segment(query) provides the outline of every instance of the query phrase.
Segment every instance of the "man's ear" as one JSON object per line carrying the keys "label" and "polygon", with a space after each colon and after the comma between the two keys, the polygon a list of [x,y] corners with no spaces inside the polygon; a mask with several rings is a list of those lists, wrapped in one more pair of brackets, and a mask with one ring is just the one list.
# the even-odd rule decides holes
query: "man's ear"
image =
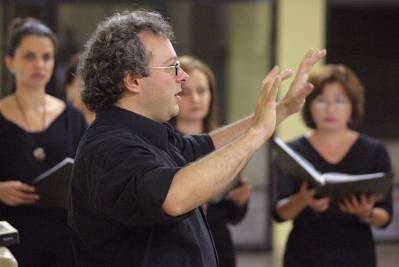
{"label": "man's ear", "polygon": [[14,74],[13,61],[13,57],[12,57],[8,55],[7,55],[4,60],[6,66],[9,71],[13,74]]}
{"label": "man's ear", "polygon": [[129,91],[134,93],[138,93],[141,91],[142,85],[142,78],[130,72],[128,73],[126,73],[123,79],[123,83],[125,88]]}

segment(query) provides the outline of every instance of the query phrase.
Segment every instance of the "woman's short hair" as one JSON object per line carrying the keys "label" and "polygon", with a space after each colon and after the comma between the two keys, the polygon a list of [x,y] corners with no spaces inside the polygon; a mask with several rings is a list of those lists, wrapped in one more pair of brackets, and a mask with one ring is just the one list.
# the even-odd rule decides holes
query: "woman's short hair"
{"label": "woman's short hair", "polygon": [[312,73],[309,78],[309,82],[313,84],[314,88],[307,98],[302,112],[302,116],[305,123],[309,128],[317,128],[312,116],[310,109],[311,104],[318,95],[322,94],[326,85],[332,83],[339,83],[343,88],[351,103],[352,107],[351,116],[347,126],[353,130],[359,123],[363,117],[364,113],[364,104],[365,100],[364,93],[364,88],[359,79],[351,69],[344,65],[340,64],[330,64],[324,66],[320,69]]}

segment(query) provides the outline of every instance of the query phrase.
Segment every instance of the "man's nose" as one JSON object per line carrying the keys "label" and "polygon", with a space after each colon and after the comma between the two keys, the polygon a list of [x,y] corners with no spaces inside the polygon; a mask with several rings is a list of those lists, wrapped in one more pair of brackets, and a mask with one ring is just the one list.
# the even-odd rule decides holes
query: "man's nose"
{"label": "man's nose", "polygon": [[180,68],[178,74],[176,78],[177,78],[177,82],[179,83],[183,83],[186,82],[189,77],[189,76],[184,70]]}

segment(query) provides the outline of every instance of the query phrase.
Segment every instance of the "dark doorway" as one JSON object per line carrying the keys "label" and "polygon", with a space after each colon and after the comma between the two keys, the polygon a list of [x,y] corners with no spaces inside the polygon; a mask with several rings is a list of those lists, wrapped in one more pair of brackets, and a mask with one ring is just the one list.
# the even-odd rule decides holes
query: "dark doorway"
{"label": "dark doorway", "polygon": [[351,5],[347,3],[335,4],[329,4],[327,14],[327,63],[342,63],[353,69],[365,86],[366,90],[366,114],[359,130],[376,137],[386,139],[399,138],[399,94],[398,90],[399,84],[399,4],[390,2],[390,4],[368,5]]}

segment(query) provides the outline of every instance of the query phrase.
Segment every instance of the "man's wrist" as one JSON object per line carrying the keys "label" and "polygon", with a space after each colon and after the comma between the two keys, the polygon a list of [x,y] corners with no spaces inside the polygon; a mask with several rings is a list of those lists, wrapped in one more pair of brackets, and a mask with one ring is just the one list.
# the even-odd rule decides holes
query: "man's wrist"
{"label": "man's wrist", "polygon": [[276,109],[276,122],[278,126],[283,120],[289,116],[288,108],[285,102],[282,101],[278,103]]}
{"label": "man's wrist", "polygon": [[252,127],[247,131],[245,139],[246,138],[252,145],[251,146],[251,151],[253,152],[258,149],[261,145],[263,145],[268,138],[270,138],[270,135],[267,134],[266,135],[264,130],[253,127]]}

